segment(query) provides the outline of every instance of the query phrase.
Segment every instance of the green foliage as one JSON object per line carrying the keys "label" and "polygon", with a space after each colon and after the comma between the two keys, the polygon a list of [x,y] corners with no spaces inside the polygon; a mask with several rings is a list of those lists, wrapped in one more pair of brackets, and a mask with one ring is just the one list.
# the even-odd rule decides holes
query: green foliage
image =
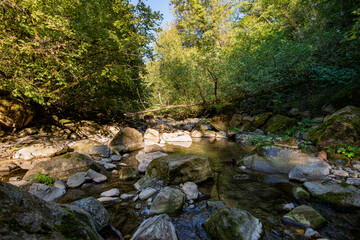
{"label": "green foliage", "polygon": [[356,156],[359,149],[359,147],[353,146],[348,146],[346,147],[341,147],[337,149],[337,153],[340,153],[346,156],[346,157],[351,159],[355,157]]}
{"label": "green foliage", "polygon": [[141,0],[135,7],[126,0],[89,0],[85,1],[77,0],[59,0],[49,1],[43,0],[35,1],[29,0],[19,1],[0,1],[0,8],[3,12],[0,17],[0,89],[25,102],[35,102],[44,106],[56,107],[58,111],[76,114],[84,117],[94,114],[110,115],[137,106],[138,92],[141,93],[143,89],[139,76],[144,70],[142,57],[149,53],[148,44],[153,40],[159,14],[153,12]]}
{"label": "green foliage", "polygon": [[46,174],[42,174],[39,172],[38,171],[34,178],[36,180],[41,183],[48,185],[52,185],[54,181],[52,177],[50,176],[44,175]]}
{"label": "green foliage", "polygon": [[301,131],[308,131],[310,127],[312,127],[314,124],[311,119],[303,119],[300,125],[294,126],[288,130],[286,131],[284,131],[284,135],[289,136],[287,137],[293,136],[297,133]]}
{"label": "green foliage", "polygon": [[[358,52],[359,46],[359,17],[360,11],[355,1],[276,0],[238,1],[214,0],[171,0],[176,22],[173,27],[160,33],[155,51],[159,56],[146,66],[149,74],[146,78],[152,95],[150,101],[161,105],[190,103],[231,99],[285,86],[307,83],[310,88],[333,88],[350,89],[358,82],[360,58]],[[267,107],[282,108],[284,96],[275,91],[270,101],[266,101]],[[314,101],[318,101],[314,96]]]}

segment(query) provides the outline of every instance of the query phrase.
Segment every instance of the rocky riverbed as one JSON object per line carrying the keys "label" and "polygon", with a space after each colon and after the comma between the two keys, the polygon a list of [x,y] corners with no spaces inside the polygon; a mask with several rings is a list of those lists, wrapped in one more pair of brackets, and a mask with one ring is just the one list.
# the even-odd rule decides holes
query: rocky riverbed
{"label": "rocky riverbed", "polygon": [[[10,183],[1,183],[1,207],[8,210],[2,213],[0,232],[5,239],[43,238],[43,234],[52,239],[203,239],[316,239],[320,238],[337,239],[356,239],[360,223],[359,215],[360,203],[359,175],[360,165],[356,158],[347,159],[322,150],[329,143],[334,143],[333,136],[323,124],[331,125],[335,132],[337,142],[352,139],[356,143],[358,108],[348,107],[326,117],[314,118],[310,122],[268,113],[255,116],[236,114],[232,116],[216,116],[211,119],[189,119],[182,121],[160,118],[153,118],[132,122],[131,126],[102,126],[89,122],[76,123],[62,120],[62,127],[47,127],[48,131],[38,128],[30,128],[3,138],[0,150],[3,157],[0,166],[2,180]],[[354,122],[352,132],[344,136],[338,134],[344,121],[338,122],[339,117]],[[55,219],[47,224],[39,224],[51,218],[50,209],[56,209]],[[291,134],[276,134],[290,128],[297,130]],[[36,208],[29,207],[32,203],[39,201]]]}

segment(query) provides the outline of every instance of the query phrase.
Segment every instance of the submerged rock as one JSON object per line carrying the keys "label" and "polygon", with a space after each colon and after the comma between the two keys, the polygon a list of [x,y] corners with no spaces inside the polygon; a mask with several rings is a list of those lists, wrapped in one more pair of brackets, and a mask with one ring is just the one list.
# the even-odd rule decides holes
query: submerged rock
{"label": "submerged rock", "polygon": [[139,199],[142,200],[142,201],[147,199],[157,192],[157,190],[153,188],[149,188],[151,187],[147,188],[141,191],[141,193],[139,195]]}
{"label": "submerged rock", "polygon": [[121,194],[120,193],[119,189],[115,188],[109,190],[108,191],[102,192],[100,196],[103,197],[117,197]]}
{"label": "submerged rock", "polygon": [[[248,168],[253,169],[259,171],[274,173],[288,173],[294,168],[298,166],[323,166],[329,171],[330,166],[324,161],[314,157],[311,154],[305,153],[300,150],[296,150],[283,147],[271,146],[265,146],[256,149],[244,158],[238,161],[238,165],[244,165]],[[300,173],[304,172],[306,173],[305,169],[301,169]]]}
{"label": "submerged rock", "polygon": [[45,201],[29,193],[24,190],[7,183],[0,181],[0,222],[2,239],[79,239],[98,240],[102,239],[96,230],[91,216],[86,212],[82,212],[77,208]]}
{"label": "submerged rock", "polygon": [[46,161],[42,161],[34,165],[33,168],[28,171],[24,177],[24,179],[29,179],[34,178],[37,173],[45,174],[55,179],[60,179],[65,180],[75,173],[80,172],[85,172],[89,169],[101,170],[101,167],[91,159],[85,155],[74,152],[75,153],[68,153],[64,155],[58,156]]}
{"label": "submerged rock", "polygon": [[150,177],[158,179],[163,181],[167,184],[177,184],[184,183],[189,181],[197,183],[202,182],[212,177],[212,172],[207,158],[203,156],[195,155],[175,156],[169,156],[155,159],[151,162],[147,169],[147,173]]}
{"label": "submerged rock", "polygon": [[131,240],[178,240],[175,229],[173,225],[169,216],[165,214],[155,216],[144,221],[137,230],[134,234]]}
{"label": "submerged rock", "polygon": [[137,150],[144,148],[143,136],[140,132],[133,128],[127,127],[125,127],[118,133],[116,135],[111,141],[109,145],[111,149],[120,152],[129,152]]}
{"label": "submerged rock", "polygon": [[235,239],[242,240],[256,240],[260,238],[262,231],[262,225],[260,221],[249,213],[245,211],[237,209],[226,207],[222,207],[215,210],[209,219],[204,223],[204,227],[206,231],[211,237],[212,239],[223,240]]}
{"label": "submerged rock", "polygon": [[304,205],[302,205],[295,208],[285,215],[283,217],[284,220],[293,223],[303,226],[314,228],[318,228],[323,226],[326,222],[325,218],[324,218],[316,211],[312,208],[308,206]]}
{"label": "submerged rock", "polygon": [[181,209],[183,205],[184,201],[184,195],[181,190],[175,189],[169,187],[165,187],[165,188],[161,190],[159,194],[157,195],[152,204],[150,210],[148,214],[151,215],[166,213],[173,213]]}
{"label": "submerged rock", "polygon": [[309,192],[315,197],[323,201],[343,207],[355,207],[360,208],[360,189],[350,185],[345,184],[331,183],[324,184],[316,182],[305,182],[304,185]]}
{"label": "submerged rock", "polygon": [[122,180],[126,181],[129,180],[133,180],[139,177],[139,171],[137,169],[129,167],[122,167],[118,172],[119,179]]}

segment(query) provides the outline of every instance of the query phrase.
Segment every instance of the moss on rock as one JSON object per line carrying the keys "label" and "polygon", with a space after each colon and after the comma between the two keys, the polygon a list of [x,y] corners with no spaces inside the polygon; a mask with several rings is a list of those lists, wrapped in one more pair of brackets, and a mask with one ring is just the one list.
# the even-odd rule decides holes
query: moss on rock
{"label": "moss on rock", "polygon": [[281,115],[276,115],[272,117],[267,121],[267,122],[262,128],[265,132],[270,133],[276,133],[284,131],[288,129],[297,124],[297,120],[293,118],[291,118]]}

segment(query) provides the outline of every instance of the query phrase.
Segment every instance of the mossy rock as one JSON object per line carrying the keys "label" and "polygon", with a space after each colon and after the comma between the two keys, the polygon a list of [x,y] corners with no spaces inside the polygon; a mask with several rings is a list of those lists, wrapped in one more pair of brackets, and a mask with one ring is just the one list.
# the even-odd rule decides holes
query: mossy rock
{"label": "mossy rock", "polygon": [[270,112],[266,112],[255,116],[254,118],[254,122],[253,124],[255,128],[258,128],[263,126],[266,122],[266,121],[274,114]]}
{"label": "mossy rock", "polygon": [[305,187],[311,194],[313,196],[324,202],[341,207],[360,208],[360,189],[348,184],[344,183],[330,183],[324,184],[316,182],[307,182],[303,184]]}
{"label": "mossy rock", "polygon": [[212,239],[223,240],[235,239],[242,240],[256,240],[260,238],[262,231],[262,225],[260,221],[249,213],[245,211],[233,208],[225,207],[220,207],[214,211],[210,218],[204,223],[204,227],[206,231],[211,237]]}
{"label": "mossy rock", "polygon": [[65,180],[75,173],[80,172],[87,172],[87,170],[92,169],[96,171],[103,170],[100,166],[87,156],[76,152],[71,152],[73,153],[69,153],[51,158],[50,160],[42,161],[36,164],[28,171],[24,177],[24,179],[29,179],[34,178],[37,173],[45,174],[55,179],[60,179]]}
{"label": "mossy rock", "polygon": [[275,115],[270,118],[262,128],[266,133],[277,133],[282,132],[288,129],[289,129],[297,124],[297,120],[293,118],[291,118],[281,115]]}
{"label": "mossy rock", "polygon": [[360,108],[352,106],[348,106],[344,108],[325,118],[322,124],[317,128],[311,131],[309,135],[309,139],[317,145],[321,147],[329,147],[333,149],[337,149],[339,147],[359,144],[360,140]]}
{"label": "mossy rock", "polygon": [[301,187],[297,187],[293,189],[293,193],[294,197],[298,200],[308,200],[310,199],[310,195],[306,190]]}
{"label": "mossy rock", "polygon": [[312,208],[308,206],[304,205],[302,205],[295,208],[290,212],[283,217],[283,220],[292,222],[301,226],[315,228],[313,229],[319,228],[325,225],[326,223],[326,219],[322,217],[319,213]]}
{"label": "mossy rock", "polygon": [[7,183],[0,182],[0,207],[2,210],[0,213],[0,223],[2,230],[2,236],[5,239],[80,239],[93,240],[102,239],[100,235],[96,232],[95,226],[91,217],[87,212],[83,212],[78,208],[72,206],[53,203],[42,200],[24,190]]}
{"label": "mossy rock", "polygon": [[209,163],[208,159],[206,157],[198,155],[172,155],[164,157],[158,158],[153,160],[149,165],[146,172],[150,177],[163,181],[167,184],[178,184],[188,182],[188,181],[197,183],[202,182],[213,176]]}

